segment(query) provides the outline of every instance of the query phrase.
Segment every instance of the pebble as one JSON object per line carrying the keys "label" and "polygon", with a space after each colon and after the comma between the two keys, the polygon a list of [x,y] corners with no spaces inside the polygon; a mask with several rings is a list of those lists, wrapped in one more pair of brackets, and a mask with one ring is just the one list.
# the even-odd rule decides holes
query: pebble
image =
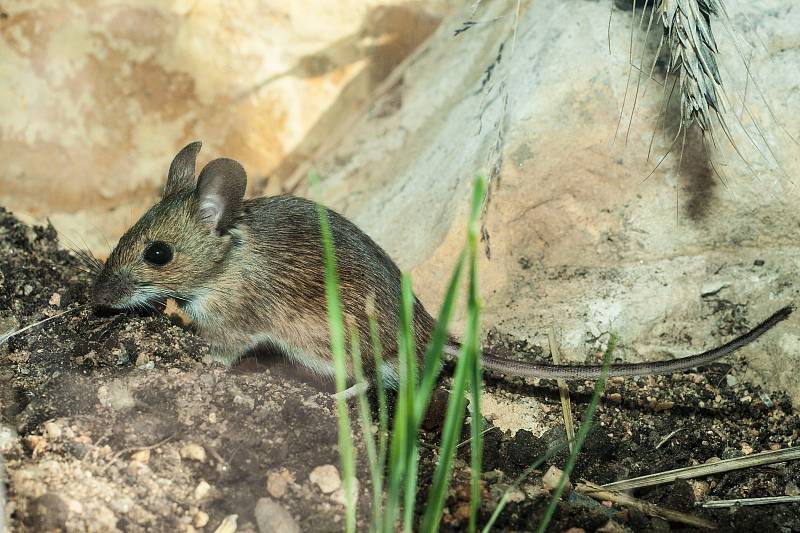
{"label": "pebble", "polygon": [[194,496],[196,500],[201,500],[207,496],[211,490],[211,486],[203,479],[196,487],[194,492]]}
{"label": "pebble", "polygon": [[99,402],[105,407],[115,410],[126,410],[132,408],[135,404],[135,400],[125,384],[119,379],[113,381],[107,386],[99,386],[97,394]]}
{"label": "pebble", "polygon": [[49,439],[54,440],[60,439],[63,433],[62,429],[59,425],[54,422],[50,421],[44,424],[44,429],[46,434]]}
{"label": "pebble", "polygon": [[283,473],[274,472],[268,475],[266,483],[268,494],[275,498],[280,498],[285,495],[287,488],[287,480]]}
{"label": "pebble", "polygon": [[209,515],[202,511],[198,511],[195,515],[193,520],[193,524],[195,528],[203,528],[208,524],[209,520]]}
{"label": "pebble", "polygon": [[[543,485],[549,490],[552,491],[556,489],[559,483],[559,481],[563,473],[563,471],[555,466],[551,466],[545,473],[542,478]],[[568,478],[565,487],[567,489],[570,485]]]}
{"label": "pebble", "polygon": [[188,443],[180,449],[179,453],[182,459],[187,459],[197,461],[203,463],[206,461],[207,457],[205,449],[201,445],[194,443]]}
{"label": "pebble", "polygon": [[258,527],[259,533],[300,533],[300,527],[287,509],[275,501],[269,498],[260,498],[256,504],[254,513]]}
{"label": "pebble", "polygon": [[34,500],[29,509],[29,519],[34,531],[39,531],[62,530],[66,529],[66,522],[68,517],[69,511],[66,501],[60,496],[54,493],[45,493]]}
{"label": "pebble", "polygon": [[612,520],[609,520],[605,525],[597,529],[597,533],[624,533],[625,529],[619,524]]}
{"label": "pebble", "polygon": [[57,307],[61,305],[61,294],[57,292],[54,292],[48,302],[49,304]]}
{"label": "pebble", "polygon": [[149,462],[150,457],[150,453],[151,453],[149,449],[144,449],[136,452],[131,455],[131,459],[143,463]]}
{"label": "pebble", "polygon": [[225,517],[218,527],[215,529],[214,533],[235,533],[238,525],[238,515],[234,514]]}
{"label": "pebble", "polygon": [[741,446],[741,450],[744,455],[749,455],[753,453],[754,449],[747,443],[742,443]]}
{"label": "pebble", "polygon": [[310,481],[318,486],[324,494],[332,493],[341,486],[341,479],[337,468],[334,465],[328,464],[326,465],[318,466],[310,473],[309,477]]}
{"label": "pebble", "polygon": [[244,395],[236,395],[233,399],[233,403],[244,407],[252,411],[255,407],[255,400],[251,397]]}
{"label": "pebble", "polygon": [[[347,503],[345,495],[345,490],[343,482],[341,487],[333,492],[330,498],[335,502],[341,505],[346,505]],[[354,502],[356,502],[358,498],[359,484],[357,479],[353,479],[353,484],[351,492],[352,497]]]}

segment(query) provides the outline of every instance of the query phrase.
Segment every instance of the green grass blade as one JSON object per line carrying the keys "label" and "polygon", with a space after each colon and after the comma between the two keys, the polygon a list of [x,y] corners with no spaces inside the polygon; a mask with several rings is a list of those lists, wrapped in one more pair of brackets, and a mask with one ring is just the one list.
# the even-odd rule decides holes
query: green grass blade
{"label": "green grass blade", "polygon": [[[325,272],[325,282],[331,343],[335,369],[337,392],[342,393],[347,387],[347,373],[345,339],[345,331],[342,312],[334,247],[327,209],[318,203],[317,208],[320,220]],[[349,533],[355,531],[356,521],[356,509],[353,492],[355,469],[354,451],[346,399],[340,394],[337,401],[338,413],[338,438],[345,493],[346,513],[345,530]],[[312,185],[317,184],[316,176],[311,175]]]}
{"label": "green grass blade", "polygon": [[604,389],[609,366],[617,341],[617,335],[612,333],[604,358],[601,375],[596,383],[592,399],[585,413],[579,430],[575,438],[575,443],[566,463],[564,470],[544,515],[537,529],[537,533],[544,533],[554,513],[570,474],[577,460],[577,456],[590,429],[596,408]]}
{"label": "green grass blade", "polygon": [[479,341],[480,337],[479,322],[480,305],[478,300],[477,289],[476,258],[477,237],[472,245],[471,255],[469,297],[469,322],[468,327],[475,339],[471,344],[472,352],[469,356],[469,379],[471,395],[471,411],[472,415],[471,430],[471,490],[469,532],[475,532],[477,528],[477,514],[480,501],[480,484],[482,465],[483,437],[483,420],[481,408],[481,393],[482,385]]}
{"label": "green grass blade", "polygon": [[462,250],[452,273],[444,301],[437,319],[436,324],[424,356],[424,363],[415,411],[417,429],[421,424],[428,406],[432,392],[440,373],[443,349],[449,337],[448,328],[458,296],[458,290],[466,256]]}
{"label": "green grass blade", "polygon": [[366,393],[368,383],[364,375],[360,349],[360,338],[356,328],[352,327],[350,331],[351,347],[351,354],[357,385],[365,387],[357,396],[361,427],[366,449],[372,483],[373,506],[372,513],[372,530],[377,531],[379,527],[381,514],[383,487],[382,488],[384,463],[380,462],[376,446],[375,438],[372,433],[373,422],[368,399]]}
{"label": "green grass blade", "polygon": [[378,441],[377,460],[380,467],[379,472],[379,476],[381,480],[381,486],[383,485],[384,471],[386,464],[388,425],[388,410],[385,383],[383,379],[384,371],[383,372],[384,365],[377,321],[373,313],[371,311],[368,315],[371,339],[373,348],[373,354],[375,361],[375,381],[378,404]]}
{"label": "green grass blade", "polygon": [[[466,402],[465,395],[468,381],[477,389],[477,397],[480,393],[480,362],[478,361],[480,340],[479,319],[480,308],[477,294],[477,252],[478,218],[485,195],[485,179],[479,176],[475,181],[471,206],[468,236],[468,257],[470,269],[468,312],[468,325],[456,366],[443,432],[438,463],[434,475],[420,531],[433,533],[438,530],[451,477],[456,445],[460,437]],[[480,477],[480,455],[473,459],[473,476]],[[477,435],[477,442],[473,442],[473,446],[481,447],[482,435]],[[479,403],[478,399],[477,411],[472,414],[480,419]]]}
{"label": "green grass blade", "polygon": [[400,365],[406,369],[401,375],[400,386],[407,396],[406,403],[407,410],[405,414],[407,418],[406,424],[408,429],[406,434],[405,459],[406,471],[404,487],[403,530],[408,532],[412,530],[417,484],[418,450],[418,433],[415,418],[415,408],[417,388],[417,377],[416,344],[413,327],[413,313],[414,297],[410,277],[407,273],[403,273],[401,284],[401,304],[399,342]]}

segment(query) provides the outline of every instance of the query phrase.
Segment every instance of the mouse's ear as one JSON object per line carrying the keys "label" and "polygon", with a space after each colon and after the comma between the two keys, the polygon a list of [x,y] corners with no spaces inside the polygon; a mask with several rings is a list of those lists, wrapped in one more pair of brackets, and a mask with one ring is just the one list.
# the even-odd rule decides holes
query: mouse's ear
{"label": "mouse's ear", "polygon": [[182,190],[190,189],[194,185],[195,179],[195,168],[197,155],[202,145],[202,141],[195,141],[184,147],[174,158],[170,166],[167,180],[162,197],[166,197]]}
{"label": "mouse's ear", "polygon": [[247,175],[241,164],[234,160],[225,158],[220,158],[212,161],[205,166],[199,175],[194,195],[197,201],[197,215],[202,223],[208,225],[211,230],[220,233],[225,233],[233,225],[241,210],[242,201],[246,189]]}

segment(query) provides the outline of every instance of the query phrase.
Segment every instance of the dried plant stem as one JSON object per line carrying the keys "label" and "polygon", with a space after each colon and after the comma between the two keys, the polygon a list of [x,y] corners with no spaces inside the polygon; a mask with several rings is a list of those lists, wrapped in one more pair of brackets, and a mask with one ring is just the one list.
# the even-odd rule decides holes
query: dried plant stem
{"label": "dried plant stem", "polygon": [[650,502],[642,501],[621,492],[610,490],[587,481],[585,481],[576,485],[576,492],[577,492],[601,501],[610,501],[625,507],[633,508],[651,516],[655,516],[663,518],[672,522],[680,523],[700,528],[712,529],[716,528],[715,524],[704,519],[685,513],[664,508]]}
{"label": "dried plant stem", "polygon": [[746,456],[722,460],[712,463],[704,464],[657,473],[603,485],[604,489],[624,490],[650,486],[666,483],[681,479],[690,479],[735,470],[787,461],[800,459],[800,446],[774,451],[768,451]]}

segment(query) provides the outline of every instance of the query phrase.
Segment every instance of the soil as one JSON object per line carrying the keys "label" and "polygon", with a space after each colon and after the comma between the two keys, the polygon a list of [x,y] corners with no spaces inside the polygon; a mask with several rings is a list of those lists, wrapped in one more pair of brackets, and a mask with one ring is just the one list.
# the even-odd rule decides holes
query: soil
{"label": "soil", "polygon": [[[236,521],[238,531],[266,531],[281,517],[283,531],[339,531],[343,529],[343,492],[338,486],[337,422],[330,387],[267,354],[253,354],[229,370],[211,361],[205,342],[161,315],[97,315],[87,304],[91,279],[71,253],[60,248],[53,228],[28,228],[0,207],[0,332],[19,328],[69,309],[73,311],[13,337],[0,347],[0,445],[8,475],[6,514],[12,531],[213,531],[225,521]],[[654,472],[795,445],[800,441],[800,417],[785,394],[765,391],[738,378],[735,367],[719,364],[682,374],[610,381],[599,405],[594,424],[571,478],[601,484]],[[800,494],[800,462],[789,462],[637,490],[632,495],[654,504],[705,518],[730,531],[800,531],[800,503],[710,511],[694,506],[699,500]],[[479,523],[486,522],[506,488],[538,457],[565,440],[557,384],[544,380],[533,382],[486,375],[486,399],[516,406],[535,401],[536,427],[513,430],[496,414],[485,419],[483,494]],[[688,527],[566,491],[548,531],[689,531]],[[566,457],[563,452],[524,479],[495,525],[495,530],[534,530],[551,497],[542,475],[552,465],[563,469]],[[464,531],[469,509],[469,445],[460,447],[441,530]],[[422,434],[419,509],[424,507],[426,487],[436,465],[441,415],[448,397],[440,388]],[[489,332],[486,348],[513,357],[543,359],[543,349]],[[368,528],[370,493],[364,450],[359,448],[359,531]],[[589,403],[592,382],[570,384],[573,413],[578,421]]]}

